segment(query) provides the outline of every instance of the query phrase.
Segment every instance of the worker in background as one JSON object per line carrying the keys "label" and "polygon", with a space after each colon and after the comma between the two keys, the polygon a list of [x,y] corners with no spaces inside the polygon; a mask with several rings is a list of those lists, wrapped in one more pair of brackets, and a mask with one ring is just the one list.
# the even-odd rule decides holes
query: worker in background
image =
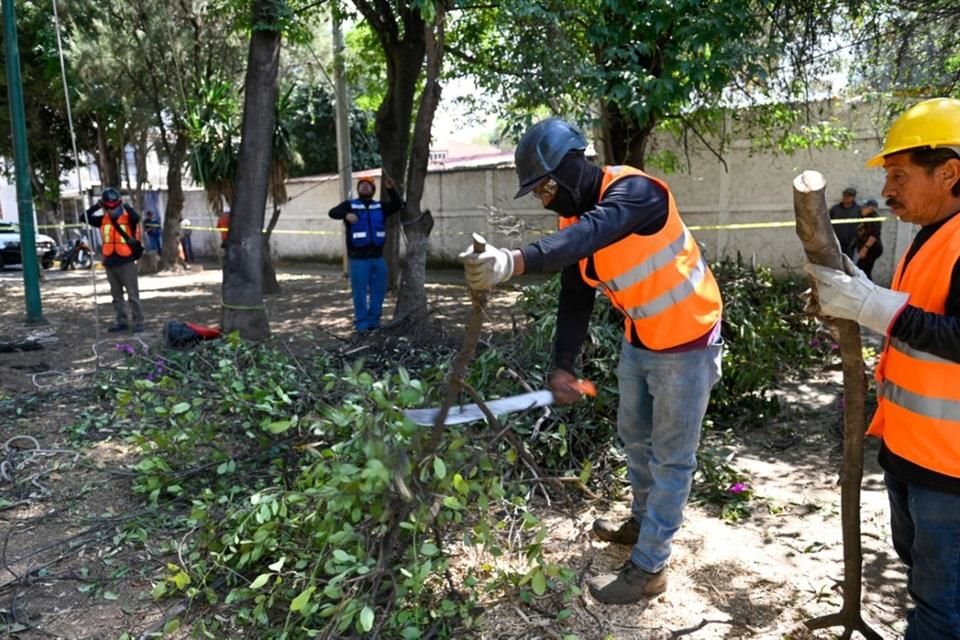
{"label": "worker in background", "polygon": [[387,267],[383,255],[383,248],[387,237],[386,219],[403,208],[403,202],[390,177],[384,177],[383,184],[389,199],[382,202],[374,198],[377,187],[372,177],[360,177],[357,182],[358,197],[343,202],[329,210],[329,217],[343,221],[346,233],[348,258],[354,313],[354,327],[359,335],[379,328],[387,287]]}

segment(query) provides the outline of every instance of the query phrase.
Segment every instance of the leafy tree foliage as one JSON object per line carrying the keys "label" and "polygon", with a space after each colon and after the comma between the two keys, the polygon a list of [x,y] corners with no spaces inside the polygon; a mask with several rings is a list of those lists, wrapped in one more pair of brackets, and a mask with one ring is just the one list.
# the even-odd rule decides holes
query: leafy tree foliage
{"label": "leafy tree foliage", "polygon": [[499,96],[503,114],[518,132],[543,111],[572,118],[588,126],[595,126],[605,162],[644,166],[648,136],[662,122],[675,121],[687,128],[701,129],[716,121],[717,106],[743,104],[760,98],[784,100],[804,89],[813,59],[808,53],[816,49],[822,37],[833,32],[833,10],[840,11],[838,3],[825,2],[754,0],[680,1],[667,3],[635,2],[628,0],[548,0],[544,2],[522,0],[475,12],[464,12],[450,41],[451,58],[457,59],[456,73],[473,74],[484,89]]}
{"label": "leafy tree foliage", "polygon": [[[78,0],[74,6],[74,63],[85,70],[79,77],[81,91],[87,94],[86,109],[100,122],[104,117],[103,105],[116,105],[117,131],[125,132],[115,136],[120,147],[130,141],[141,141],[139,159],[145,155],[148,140],[167,164],[167,206],[164,215],[164,249],[160,267],[169,268],[176,264],[179,226],[184,199],[182,181],[191,143],[190,126],[204,109],[203,102],[240,77],[242,43],[235,18],[218,3],[152,3],[145,0],[133,0],[104,4]],[[134,133],[126,133],[130,122],[135,122]]]}
{"label": "leafy tree foliage", "polygon": [[871,96],[883,96],[880,118],[884,123],[907,106],[924,98],[944,96],[960,96],[960,50],[956,45],[956,34],[960,28],[960,4],[947,0],[884,0],[863,16],[857,36],[851,40],[854,46],[853,84],[855,91]]}
{"label": "leafy tree foliage", "polygon": [[[67,116],[59,63],[55,25],[46,2],[18,2],[16,9],[20,68],[25,112],[32,187],[37,204],[36,208],[42,222],[52,222],[63,219],[58,213],[62,173],[74,167]],[[6,50],[0,47],[0,126],[4,132],[10,132],[11,126],[5,63]],[[8,135],[0,136],[0,156],[12,158],[12,138]],[[12,163],[3,167],[6,175],[12,175]]]}
{"label": "leafy tree foliage", "polygon": [[[291,167],[290,175],[294,177],[330,173],[338,171],[334,107],[331,93],[321,86],[298,83],[289,92],[289,105],[284,111],[284,120],[290,132],[291,143],[299,161]],[[380,160],[375,136],[371,132],[372,122],[369,114],[355,106],[350,114],[351,150],[352,165],[354,170],[370,169],[379,166]]]}

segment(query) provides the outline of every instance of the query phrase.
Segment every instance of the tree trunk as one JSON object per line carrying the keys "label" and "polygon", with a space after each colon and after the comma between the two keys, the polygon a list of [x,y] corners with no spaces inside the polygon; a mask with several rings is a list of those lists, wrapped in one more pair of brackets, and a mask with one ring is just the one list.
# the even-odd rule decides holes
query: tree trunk
{"label": "tree trunk", "polygon": [[[401,42],[381,40],[387,60],[387,92],[377,112],[375,126],[384,173],[395,181],[399,193],[405,194],[404,178],[410,143],[410,127],[417,84],[425,55],[424,26],[422,19],[412,19],[405,26],[405,40]],[[396,292],[400,279],[400,216],[393,216],[387,220],[387,236],[384,253],[388,268],[388,288]],[[419,16],[419,12],[413,11],[409,13]],[[414,205],[419,209],[419,198]]]}
{"label": "tree trunk", "polygon": [[262,273],[264,294],[277,294],[282,291],[281,287],[277,279],[275,266],[270,248],[270,243],[273,231],[278,221],[281,211],[281,207],[274,203],[270,222],[262,235],[263,241],[263,257],[262,255],[263,268]]}
{"label": "tree trunk", "polygon": [[[184,196],[182,184],[183,168],[187,150],[188,140],[186,134],[178,129],[176,141],[170,150],[167,172],[167,190],[168,196],[163,218],[162,250],[158,267],[160,271],[174,268],[178,264],[179,249],[178,242],[180,230],[180,221],[184,204]],[[139,211],[143,215],[145,211]]]}
{"label": "tree trunk", "polygon": [[[853,631],[858,631],[869,640],[881,640],[880,635],[868,626],[862,617],[860,609],[862,584],[862,557],[860,519],[860,492],[863,470],[863,444],[865,429],[865,398],[866,384],[859,324],[849,320],[830,319],[829,324],[840,346],[844,386],[844,430],[843,463],[841,471],[841,510],[844,557],[843,601],[841,611],[804,622],[809,629],[817,629],[840,625],[846,628],[842,638],[850,638]],[[826,181],[819,172],[807,171],[793,180],[794,208],[797,221],[797,234],[801,241],[808,259],[813,263],[844,270],[840,248],[832,227],[825,198]]]}
{"label": "tree trunk", "polygon": [[106,127],[103,122],[97,121],[97,159],[101,182],[101,189],[112,186],[119,189],[121,186],[119,170],[114,152],[106,136]]}
{"label": "tree trunk", "polygon": [[444,27],[445,15],[442,5],[438,4],[434,24],[424,26],[424,39],[427,59],[425,84],[422,92],[414,130],[407,184],[407,199],[402,215],[403,229],[407,244],[407,252],[395,315],[417,325],[428,315],[425,283],[426,261],[429,235],[433,226],[433,220],[429,210],[421,211],[420,207],[429,163],[429,151],[433,119],[443,91],[439,83],[444,51]]}
{"label": "tree trunk", "polygon": [[137,179],[135,186],[135,192],[137,199],[137,204],[138,210],[143,210],[143,186],[147,181],[147,156],[149,149],[147,137],[147,131],[143,130],[139,134],[137,141],[135,158]]}
{"label": "tree trunk", "polygon": [[647,144],[655,123],[649,123],[642,126],[623,114],[617,105],[609,102],[604,102],[602,116],[602,133],[603,157],[608,164],[627,164],[636,168],[643,169],[645,165],[645,155]]}
{"label": "tree trunk", "polygon": [[269,338],[270,330],[263,299],[263,243],[262,230],[270,177],[275,119],[276,83],[281,45],[281,34],[275,27],[279,8],[274,0],[255,0],[253,8],[255,29],[251,36],[245,82],[242,136],[238,157],[234,205],[231,214],[231,224],[224,264],[222,327],[225,332],[238,331],[243,339],[259,341]]}

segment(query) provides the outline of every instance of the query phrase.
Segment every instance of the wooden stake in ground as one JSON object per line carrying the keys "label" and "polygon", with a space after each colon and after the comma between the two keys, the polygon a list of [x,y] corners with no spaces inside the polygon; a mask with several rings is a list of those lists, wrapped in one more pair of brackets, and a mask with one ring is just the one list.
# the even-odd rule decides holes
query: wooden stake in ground
{"label": "wooden stake in ground", "polygon": [[[866,385],[859,324],[850,320],[826,319],[837,339],[842,360],[844,411],[843,459],[841,471],[841,505],[844,560],[844,576],[842,584],[843,605],[839,612],[805,621],[807,628],[816,629],[843,625],[842,639],[850,638],[854,630],[858,631],[869,640],[881,640],[881,636],[866,624],[860,612],[861,597],[862,559],[860,517],[860,492],[863,470],[863,443],[865,431],[865,403]],[[821,173],[814,171],[806,171],[793,180],[794,206],[797,234],[811,263],[844,270],[841,251],[829,217],[825,196],[826,181]]]}

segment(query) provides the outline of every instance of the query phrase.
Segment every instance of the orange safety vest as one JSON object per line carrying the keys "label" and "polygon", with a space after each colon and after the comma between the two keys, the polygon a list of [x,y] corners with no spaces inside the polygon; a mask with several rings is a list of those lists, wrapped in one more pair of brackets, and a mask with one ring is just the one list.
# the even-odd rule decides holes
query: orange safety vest
{"label": "orange safety vest", "polygon": [[217,224],[217,228],[221,230],[220,232],[222,241],[226,241],[228,236],[228,232],[230,223],[230,214],[225,212],[218,217]]}
{"label": "orange safety vest", "polygon": [[115,230],[115,225],[122,225],[124,230],[131,239],[140,240],[139,225],[132,227],[130,223],[130,217],[125,207],[120,216],[114,220],[107,212],[103,215],[100,228],[102,239],[102,255],[106,257],[115,254],[120,257],[130,257],[133,252],[127,241]]}
{"label": "orange safety vest", "polygon": [[[615,181],[631,176],[643,176],[662,187],[668,195],[668,216],[664,227],[657,233],[647,236],[632,233],[622,239],[595,252],[592,256],[596,278],[589,277],[587,270],[590,256],[580,260],[580,272],[585,282],[603,291],[625,318],[625,335],[629,342],[634,331],[645,346],[653,350],[665,350],[685,344],[705,335],[719,320],[722,308],[720,292],[712,273],[701,255],[698,245],[680,218],[673,195],[666,183],[629,166],[607,166],[604,171],[599,197],[601,202],[606,191]],[[560,218],[559,226],[561,230],[578,222],[578,217]]]}
{"label": "orange safety vest", "polygon": [[[919,466],[948,476],[960,478],[960,382],[960,364],[914,348],[898,339],[887,339],[875,374],[878,384],[878,408],[866,433],[882,438],[886,447],[895,454]],[[910,293],[909,304],[931,313],[944,314],[950,283],[950,274],[960,256],[960,214],[947,222],[930,237],[910,260],[909,268],[905,269],[905,256],[901,257],[894,279],[894,290]]]}

